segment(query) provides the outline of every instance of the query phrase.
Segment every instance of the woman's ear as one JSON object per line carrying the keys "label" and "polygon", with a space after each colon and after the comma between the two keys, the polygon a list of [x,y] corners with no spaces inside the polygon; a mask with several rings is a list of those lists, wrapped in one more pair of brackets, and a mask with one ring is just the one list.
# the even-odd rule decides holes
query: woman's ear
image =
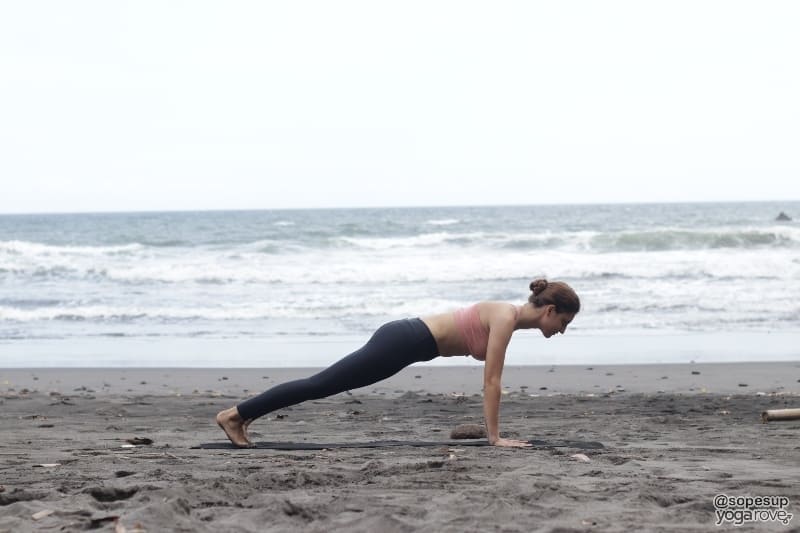
{"label": "woman's ear", "polygon": [[553,314],[557,314],[556,306],[551,304],[549,304],[548,306],[547,304],[547,309],[546,314],[549,315]]}

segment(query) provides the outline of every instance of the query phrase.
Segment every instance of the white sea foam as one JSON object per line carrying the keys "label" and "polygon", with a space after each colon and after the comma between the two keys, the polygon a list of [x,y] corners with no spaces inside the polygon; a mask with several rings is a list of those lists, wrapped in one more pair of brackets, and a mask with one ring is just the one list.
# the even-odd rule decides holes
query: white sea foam
{"label": "white sea foam", "polygon": [[403,248],[407,249],[431,247],[438,246],[450,240],[459,239],[469,239],[473,237],[469,235],[460,235],[443,232],[437,233],[429,233],[406,237],[387,237],[373,238],[351,237],[340,237],[338,240],[356,247],[374,250],[385,250],[395,248]]}
{"label": "white sea foam", "polygon": [[139,243],[132,243],[123,245],[109,246],[77,246],[55,245],[32,242],[20,241],[13,241],[0,241],[0,254],[25,257],[39,257],[62,256],[84,257],[86,256],[97,257],[106,255],[129,254],[140,252],[145,249],[145,246]]}

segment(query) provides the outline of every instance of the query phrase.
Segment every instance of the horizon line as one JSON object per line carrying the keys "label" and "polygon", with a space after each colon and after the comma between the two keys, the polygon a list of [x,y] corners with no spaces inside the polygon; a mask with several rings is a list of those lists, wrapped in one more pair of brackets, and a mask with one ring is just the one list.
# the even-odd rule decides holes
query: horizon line
{"label": "horizon line", "polygon": [[462,204],[396,205],[331,206],[283,207],[242,207],[220,208],[188,208],[166,209],[134,209],[99,211],[94,210],[78,211],[36,211],[0,212],[0,216],[69,215],[143,214],[225,212],[259,212],[272,211],[357,210],[400,209],[438,209],[485,208],[520,207],[593,206],[658,205],[683,204],[764,204],[785,202],[790,204],[800,202],[800,199],[772,199],[768,200],[700,200],[628,201],[595,202],[535,203]]}

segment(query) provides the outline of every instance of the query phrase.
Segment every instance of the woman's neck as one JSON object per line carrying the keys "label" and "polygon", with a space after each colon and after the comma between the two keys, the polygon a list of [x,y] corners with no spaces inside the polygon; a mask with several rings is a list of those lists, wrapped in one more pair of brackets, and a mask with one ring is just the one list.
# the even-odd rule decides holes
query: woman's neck
{"label": "woman's neck", "polygon": [[531,329],[539,327],[541,319],[545,312],[546,307],[538,308],[534,307],[532,303],[526,303],[519,307],[515,329]]}

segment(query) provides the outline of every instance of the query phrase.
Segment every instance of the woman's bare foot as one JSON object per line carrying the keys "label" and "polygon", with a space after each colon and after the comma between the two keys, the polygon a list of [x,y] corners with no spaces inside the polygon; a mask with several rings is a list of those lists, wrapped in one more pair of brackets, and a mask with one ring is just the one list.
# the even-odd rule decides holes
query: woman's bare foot
{"label": "woman's bare foot", "polygon": [[249,439],[247,435],[247,428],[251,421],[244,421],[239,414],[236,406],[222,411],[216,415],[216,422],[225,433],[231,442],[236,446],[242,448],[254,447],[255,446]]}

